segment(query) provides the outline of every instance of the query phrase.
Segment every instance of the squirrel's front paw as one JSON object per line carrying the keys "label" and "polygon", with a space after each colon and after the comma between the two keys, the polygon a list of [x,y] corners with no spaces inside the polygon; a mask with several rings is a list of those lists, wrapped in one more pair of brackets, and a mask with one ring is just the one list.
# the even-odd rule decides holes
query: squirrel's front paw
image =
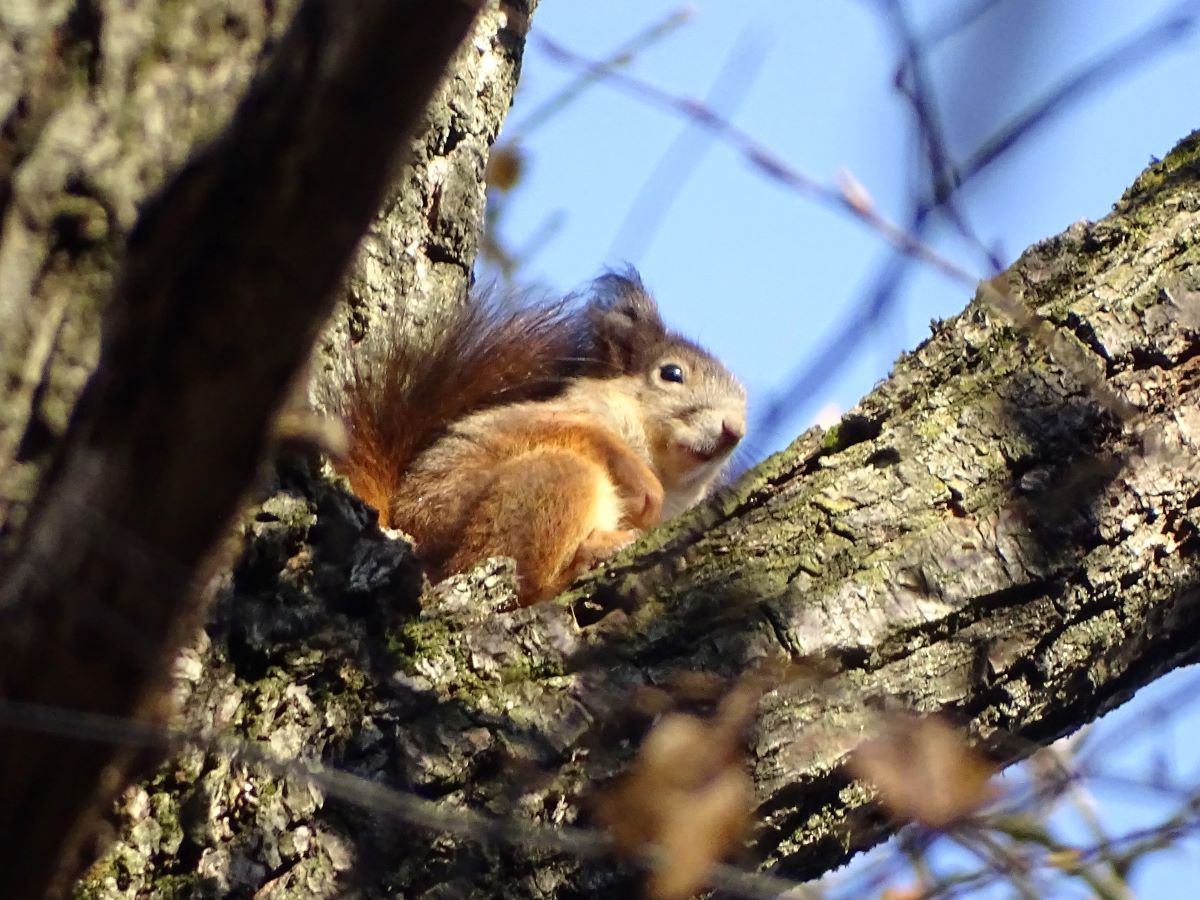
{"label": "squirrel's front paw", "polygon": [[571,566],[575,572],[585,571],[606,560],[634,541],[641,533],[636,530],[614,530],[594,529],[583,541],[577,550]]}
{"label": "squirrel's front paw", "polygon": [[647,530],[656,526],[662,521],[662,512],[664,500],[664,489],[659,479],[655,478],[647,486],[643,493],[641,511],[637,516],[630,516],[630,522],[638,528],[643,530]]}
{"label": "squirrel's front paw", "polygon": [[661,523],[664,498],[664,489],[660,482],[647,467],[644,472],[635,470],[638,477],[626,479],[618,483],[622,504],[622,523],[639,531],[649,530]]}

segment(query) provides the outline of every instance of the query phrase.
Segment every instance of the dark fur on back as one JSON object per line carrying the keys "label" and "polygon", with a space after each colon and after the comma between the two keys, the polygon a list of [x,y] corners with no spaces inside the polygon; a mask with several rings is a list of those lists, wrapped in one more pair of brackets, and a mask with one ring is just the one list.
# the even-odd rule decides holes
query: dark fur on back
{"label": "dark fur on back", "polygon": [[547,305],[518,308],[503,298],[482,295],[461,307],[441,324],[427,344],[406,340],[399,327],[394,340],[381,341],[377,352],[352,359],[350,382],[332,398],[332,410],[343,420],[350,437],[348,456],[338,466],[356,493],[380,511],[386,526],[390,503],[404,474],[417,457],[445,433],[452,423],[473,412],[496,405],[547,398],[561,392],[570,377],[579,370],[583,328],[578,303],[564,301]]}

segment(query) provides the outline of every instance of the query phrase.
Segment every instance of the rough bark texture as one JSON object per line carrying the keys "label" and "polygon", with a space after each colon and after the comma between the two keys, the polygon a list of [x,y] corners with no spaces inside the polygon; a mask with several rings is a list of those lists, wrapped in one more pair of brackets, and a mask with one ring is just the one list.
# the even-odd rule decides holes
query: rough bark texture
{"label": "rough bark texture", "polygon": [[246,0],[209,0],[197,3],[76,3],[59,1],[5,3],[0,13],[0,215],[0,354],[7,376],[0,383],[0,520],[8,543],[18,533],[53,446],[64,431],[73,405],[98,356],[100,317],[140,206],[200,142],[214,137],[226,123],[265,50],[278,38],[298,4],[296,0],[267,5]]}
{"label": "rough bark texture", "polygon": [[1200,375],[1200,136],[1195,135],[1141,177],[1104,221],[1077,225],[1026,252],[998,284],[1041,319],[1014,327],[983,290],[962,315],[945,322],[834,430],[809,432],[696,513],[649,536],[564,600],[514,612],[496,611],[511,596],[504,567],[488,566],[435,588],[418,612],[413,562],[404,545],[376,532],[360,504],[294,466],[282,467],[280,490],[245,517],[243,558],[216,583],[216,618],[176,669],[189,728],[263,743],[282,758],[315,758],[379,784],[379,803],[347,803],[346,794],[226,752],[189,748],[122,800],[117,842],[79,889],[87,897],[180,896],[328,897],[348,888],[363,896],[622,896],[631,874],[620,866],[529,846],[501,826],[489,842],[406,825],[384,787],[436,799],[447,812],[470,807],[500,818],[557,825],[586,821],[587,794],[629,762],[641,724],[629,712],[633,688],[667,683],[681,670],[733,676],[764,660],[821,659],[824,678],[783,683],[764,697],[748,756],[759,804],[754,852],[782,874],[803,878],[831,869],[891,828],[843,767],[848,753],[890,708],[951,713],[1002,760],[1014,760],[1128,698],[1140,685],[1196,657],[1200,628],[1195,555],[1200,518],[1199,417],[1190,393]]}
{"label": "rough bark texture", "polygon": [[478,245],[485,204],[485,173],[490,147],[496,139],[515,92],[525,37],[538,0],[504,0],[485,7],[472,37],[453,59],[449,74],[428,107],[405,166],[393,182],[387,198],[362,239],[359,252],[318,353],[319,369],[340,371],[347,348],[369,336],[390,333],[399,320],[408,329],[420,328],[445,308],[465,300]]}
{"label": "rough bark texture", "polygon": [[[879,838],[889,827],[842,769],[848,751],[889,707],[952,711],[1005,760],[1071,730],[1196,653],[1197,414],[1190,398],[1200,332],[1200,142],[1193,138],[1142,177],[1105,222],[1078,226],[1028,252],[1008,275],[1013,292],[1054,327],[1046,340],[1008,324],[985,298],[945,324],[833,432],[811,432],[692,517],[653,534],[564,602],[501,614],[512,593],[501,565],[441,585],[418,607],[419,579],[407,547],[374,530],[368,510],[297,462],[281,467],[276,491],[241,519],[242,557],[212,584],[213,620],[175,665],[185,723],[203,736],[234,735],[281,758],[314,758],[380,785],[374,801],[217,747],[186,749],[120,801],[109,852],[76,890],[87,897],[328,897],[349,889],[366,896],[619,896],[631,875],[619,866],[532,846],[501,826],[487,842],[405,824],[428,813],[381,791],[388,787],[510,820],[559,825],[586,820],[586,794],[627,764],[643,724],[630,714],[630,691],[686,670],[734,676],[758,661],[817,657],[828,674],[820,683],[787,682],[766,696],[748,751],[759,803],[755,853],[793,877],[819,873]],[[29,507],[100,347],[99,321],[142,205],[200,140],[214,137],[297,4],[65,2],[7,3],[0,12],[0,359],[0,499],[6,548],[28,538]],[[460,296],[474,246],[484,148],[507,104],[529,4],[491,9],[458,59],[350,281],[348,311],[336,328],[356,339],[395,298]],[[19,896],[20,844],[59,799],[78,795],[110,744],[48,740],[0,770],[29,803],[4,801],[7,895]],[[124,618],[54,619],[90,627],[54,662],[66,688],[93,689],[91,662],[120,650],[134,679],[157,654],[159,633],[126,632]],[[121,611],[157,610],[191,573],[176,557],[139,542],[108,513],[43,552],[77,549],[79,535],[112,534],[107,545],[143,566],[141,604]],[[26,646],[28,685],[53,687]],[[62,715],[58,729],[87,735],[86,723]],[[1108,391],[1137,411],[1117,416]]]}
{"label": "rough bark texture", "polygon": [[[0,184],[0,341],[6,368],[0,446],[4,549],[2,687],[5,701],[152,718],[160,715],[161,672],[194,622],[197,600],[188,587],[253,476],[274,411],[297,374],[359,236],[378,205],[448,59],[474,20],[474,2],[308,1],[291,20],[292,4],[84,4],[6,5],[0,64],[16,76],[0,92],[4,122]],[[132,762],[129,752],[10,728],[0,744],[0,830],[8,856],[5,891],[12,897],[40,896],[48,880],[71,870],[93,827],[88,815],[112,796]],[[446,89],[439,100],[458,107],[425,118],[444,127],[422,140],[422,166],[432,168],[432,148],[465,143],[476,156],[498,127],[505,87],[495,87],[486,109],[475,110],[480,88],[472,81]],[[528,7],[492,7],[462,55],[511,86]],[[424,225],[424,233],[460,232],[445,243],[464,247],[478,217],[465,201]],[[261,75],[228,128],[197,152],[194,142],[216,135],[256,65]],[[463,171],[441,172],[438,186],[480,198],[478,159],[466,187],[456,188]],[[67,422],[85,373],[98,366]],[[460,131],[447,138],[446,120]]]}
{"label": "rough bark texture", "polygon": [[[0,537],[6,546],[19,534],[28,504],[98,354],[100,318],[139,209],[196,147],[220,134],[249,81],[294,15],[299,0],[199,0],[195,2],[84,2],[17,0],[0,7],[0,355],[5,378],[0,379]],[[347,296],[324,348],[337,353],[344,331],[358,339],[402,296],[408,306],[452,302],[465,294],[482,216],[486,158],[514,92],[524,37],[536,2],[506,2],[486,8],[470,41],[460,51],[432,103],[348,278]]]}

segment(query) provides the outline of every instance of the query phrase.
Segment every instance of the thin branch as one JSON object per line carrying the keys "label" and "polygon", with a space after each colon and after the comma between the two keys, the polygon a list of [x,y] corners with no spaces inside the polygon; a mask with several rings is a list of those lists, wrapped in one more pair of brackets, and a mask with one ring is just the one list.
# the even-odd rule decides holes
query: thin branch
{"label": "thin branch", "polygon": [[[0,724],[6,728],[51,736],[67,741],[93,743],[169,754],[188,746],[260,765],[278,776],[294,778],[316,786],[327,796],[405,824],[481,843],[501,842],[521,849],[566,853],[579,860],[610,859],[614,852],[607,835],[594,829],[542,825],[510,816],[496,818],[468,808],[446,806],[347,772],[330,769],[315,760],[282,758],[268,751],[262,744],[230,736],[211,737],[195,732],[92,713],[0,700]],[[785,894],[798,898],[806,895],[801,883],[718,863],[711,873],[710,886],[746,900],[771,900]],[[648,871],[659,865],[652,850],[637,864]]]}
{"label": "thin branch", "polygon": [[585,58],[542,35],[535,35],[538,44],[552,59],[602,75],[610,83],[650,103],[686,116],[696,125],[712,133],[741,154],[746,162],[766,177],[825,206],[845,213],[873,230],[885,241],[903,253],[926,263],[949,278],[963,284],[974,285],[978,278],[971,272],[915,238],[859,196],[850,195],[844,185],[827,185],[808,175],[779,157],[770,149],[699,101],[683,98],[622,72],[605,69],[602,64]]}
{"label": "thin branch", "polygon": [[[644,251],[673,201],[713,144],[698,137],[691,123],[685,123],[681,131],[662,156],[633,198],[610,246],[608,259],[627,260]],[[729,119],[751,86],[766,56],[756,36],[745,32],[731,50],[714,81],[705,103],[723,118]]]}

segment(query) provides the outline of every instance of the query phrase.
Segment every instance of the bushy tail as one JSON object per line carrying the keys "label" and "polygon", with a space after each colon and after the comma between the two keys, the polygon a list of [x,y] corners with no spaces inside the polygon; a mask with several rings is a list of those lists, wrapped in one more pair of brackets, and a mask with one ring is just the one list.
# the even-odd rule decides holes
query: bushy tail
{"label": "bushy tail", "polygon": [[381,512],[381,524],[390,525],[390,506],[404,475],[420,453],[441,437],[452,423],[466,415],[491,406],[549,397],[561,391],[570,375],[578,370],[584,338],[583,321],[578,304],[570,300],[548,305],[519,308],[506,299],[482,297],[464,305],[439,327],[428,342],[414,341],[398,320],[394,332],[351,358],[347,382],[326,397],[330,410],[341,418],[350,436],[347,455],[336,466],[348,479],[354,492]]}

